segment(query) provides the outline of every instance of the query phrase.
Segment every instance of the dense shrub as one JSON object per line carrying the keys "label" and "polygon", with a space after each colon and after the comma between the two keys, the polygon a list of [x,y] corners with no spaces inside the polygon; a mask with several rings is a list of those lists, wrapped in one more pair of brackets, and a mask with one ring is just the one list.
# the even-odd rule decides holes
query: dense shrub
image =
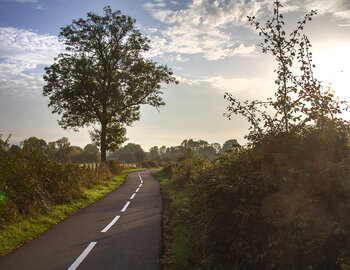
{"label": "dense shrub", "polygon": [[192,178],[196,178],[201,170],[207,162],[205,160],[198,158],[193,158],[191,159],[187,159],[182,161],[177,164],[176,168],[177,169],[172,172],[172,176],[175,183],[182,187],[189,183]]}
{"label": "dense shrub", "polygon": [[117,161],[112,159],[108,159],[110,160],[107,160],[107,163],[110,170],[113,175],[117,175],[121,173],[123,170],[123,166]]}
{"label": "dense shrub", "polygon": [[153,160],[148,160],[150,161],[144,161],[140,163],[141,167],[146,168],[155,168],[159,166],[157,162]]}
{"label": "dense shrub", "polygon": [[82,188],[90,186],[97,180],[94,173],[91,170],[82,168],[77,165],[66,163],[59,163],[51,160],[43,153],[36,149],[27,148],[21,149],[15,153],[11,150],[7,140],[3,140],[0,135],[0,228],[4,225],[21,218],[21,216],[32,215],[44,211],[54,204],[68,202],[73,200],[82,194]]}
{"label": "dense shrub", "polygon": [[341,264],[350,261],[350,189],[349,150],[346,132],[336,127],[335,122],[331,121],[321,128],[311,128],[302,134],[283,133],[267,136],[259,145],[241,151],[237,154],[224,156],[210,165],[202,166],[197,175],[193,174],[187,187],[190,199],[188,211],[194,237],[188,241],[194,254],[193,269],[311,269],[342,269]]}
{"label": "dense shrub", "polygon": [[173,176],[174,168],[174,166],[170,164],[171,165],[166,165],[162,170],[163,173],[170,178],[174,177]]}

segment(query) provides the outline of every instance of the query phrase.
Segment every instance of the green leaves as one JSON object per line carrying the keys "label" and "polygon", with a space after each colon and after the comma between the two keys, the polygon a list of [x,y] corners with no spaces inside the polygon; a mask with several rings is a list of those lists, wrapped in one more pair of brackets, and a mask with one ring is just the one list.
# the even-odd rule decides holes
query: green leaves
{"label": "green leaves", "polygon": [[[100,131],[92,131],[93,138],[96,142],[96,134],[100,134],[101,156],[104,162],[106,149],[115,149],[124,139],[125,132],[116,132],[119,128],[123,129],[140,118],[140,105],[148,104],[157,108],[165,104],[161,96],[161,84],[178,83],[169,68],[144,58],[143,54],[150,49],[150,40],[142,35],[135,27],[135,20],[116,11],[107,6],[102,16],[89,12],[86,19],[74,20],[72,24],[61,29],[60,37],[67,48],[67,53],[61,54],[56,58],[55,63],[45,69],[47,74],[43,77],[46,83],[43,89],[43,95],[50,98],[49,106],[53,112],[62,116],[58,123],[64,128],[71,128],[75,129],[96,124],[100,124]],[[120,133],[121,137],[116,136]]]}

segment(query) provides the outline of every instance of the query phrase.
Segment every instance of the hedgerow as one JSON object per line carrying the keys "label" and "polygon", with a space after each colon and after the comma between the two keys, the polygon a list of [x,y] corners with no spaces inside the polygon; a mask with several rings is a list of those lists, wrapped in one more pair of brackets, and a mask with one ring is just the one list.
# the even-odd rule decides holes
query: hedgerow
{"label": "hedgerow", "polygon": [[194,238],[187,242],[197,254],[193,267],[201,269],[341,269],[342,264],[350,262],[350,225],[348,221],[350,214],[349,148],[346,134],[335,129],[332,121],[322,129],[313,128],[303,134],[291,134],[283,133],[265,138],[262,143],[253,148],[243,150],[237,154],[224,156],[201,169],[186,187],[190,201],[188,211]]}
{"label": "hedgerow", "polygon": [[72,201],[81,195],[83,189],[88,187],[95,183],[99,180],[92,171],[70,163],[61,163],[51,160],[43,153],[35,149],[20,149],[16,152],[10,151],[10,146],[7,138],[5,141],[0,134],[0,228],[10,223],[20,220],[22,216],[34,215],[42,212],[48,209],[53,205]]}

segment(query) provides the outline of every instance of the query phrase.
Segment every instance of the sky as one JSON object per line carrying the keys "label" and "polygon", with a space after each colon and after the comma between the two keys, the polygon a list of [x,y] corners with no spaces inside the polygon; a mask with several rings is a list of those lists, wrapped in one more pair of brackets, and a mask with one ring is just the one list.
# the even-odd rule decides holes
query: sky
{"label": "sky", "polygon": [[[146,105],[141,107],[141,119],[128,128],[128,142],[140,144],[146,152],[152,146],[171,146],[178,145],[185,139],[203,140],[222,143],[230,139],[236,139],[244,145],[249,126],[246,120],[239,116],[235,116],[230,120],[223,116],[228,104],[224,97],[225,92],[231,93],[239,100],[263,99],[272,95],[277,88],[274,84],[276,63],[271,55],[263,54],[258,45],[261,41],[255,29],[248,23],[247,16],[254,16],[262,23],[272,16],[272,0],[97,0],[0,0],[0,134],[5,138],[11,133],[10,143],[17,143],[33,135],[47,141],[54,141],[64,136],[69,138],[71,144],[83,147],[90,142],[88,128],[81,129],[77,132],[64,130],[57,124],[58,115],[53,115],[47,106],[49,98],[42,96],[44,67],[53,63],[53,59],[64,49],[58,39],[60,28],[69,24],[75,19],[84,18],[89,11],[103,15],[103,7],[109,5],[114,10],[119,10],[124,14],[134,18],[141,33],[151,39],[151,49],[148,55],[152,60],[170,67],[179,81],[179,85],[163,85],[163,95],[166,105],[158,111],[154,108]],[[341,99],[350,101],[350,0],[282,0],[287,28],[293,29],[297,21],[312,9],[317,9],[318,14],[306,27],[304,32],[310,39],[316,67],[315,71],[316,77],[326,86],[330,84],[332,88]]]}

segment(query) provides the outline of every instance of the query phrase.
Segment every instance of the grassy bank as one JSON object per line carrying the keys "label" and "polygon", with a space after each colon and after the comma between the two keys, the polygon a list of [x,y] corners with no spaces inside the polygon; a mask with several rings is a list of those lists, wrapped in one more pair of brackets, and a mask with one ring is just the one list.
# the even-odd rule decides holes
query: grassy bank
{"label": "grassy bank", "polygon": [[135,169],[133,170],[125,170],[121,175],[113,177],[110,181],[103,181],[89,189],[84,190],[83,194],[78,199],[71,203],[66,203],[53,206],[47,212],[31,217],[25,218],[20,222],[6,226],[0,231],[0,255],[3,256],[45,231],[52,226],[63,220],[68,216],[89,205],[120,186],[125,180],[128,173],[142,169]]}
{"label": "grassy bank", "polygon": [[186,212],[188,201],[188,197],[184,189],[183,189],[178,185],[163,171],[155,171],[153,174],[160,183],[162,193],[164,201],[163,214],[163,223],[164,233],[163,237],[164,243],[164,247],[162,261],[162,269],[166,270],[185,269],[189,269],[189,263],[191,260],[189,249],[188,241],[190,241],[192,234],[187,223]]}

